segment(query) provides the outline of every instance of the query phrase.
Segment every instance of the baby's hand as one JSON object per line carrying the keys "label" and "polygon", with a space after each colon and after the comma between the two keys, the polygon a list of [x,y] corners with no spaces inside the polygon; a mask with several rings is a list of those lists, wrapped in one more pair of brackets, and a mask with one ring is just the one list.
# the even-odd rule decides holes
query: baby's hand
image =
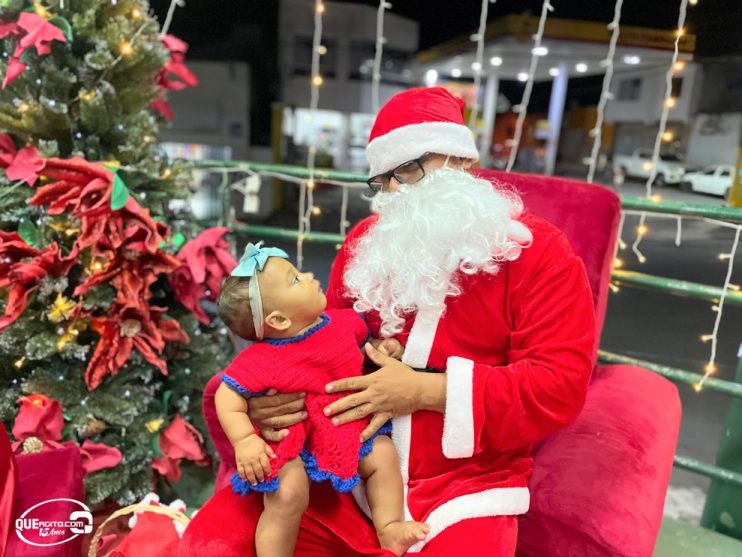
{"label": "baby's hand", "polygon": [[271,472],[270,459],[275,458],[275,454],[269,445],[255,433],[234,444],[237,468],[240,477],[244,480],[248,481],[253,485],[263,481]]}
{"label": "baby's hand", "polygon": [[370,342],[375,348],[384,354],[396,359],[400,359],[404,352],[404,348],[400,342],[395,338],[389,338],[387,339],[372,339]]}

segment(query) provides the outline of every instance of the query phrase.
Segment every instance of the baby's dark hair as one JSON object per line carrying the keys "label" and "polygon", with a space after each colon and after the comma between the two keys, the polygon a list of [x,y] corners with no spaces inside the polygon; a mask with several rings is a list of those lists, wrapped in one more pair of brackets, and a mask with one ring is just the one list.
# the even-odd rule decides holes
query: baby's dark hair
{"label": "baby's dark hair", "polygon": [[229,329],[238,336],[246,340],[257,340],[249,300],[249,291],[250,277],[243,277],[231,276],[224,281],[217,300],[218,315]]}

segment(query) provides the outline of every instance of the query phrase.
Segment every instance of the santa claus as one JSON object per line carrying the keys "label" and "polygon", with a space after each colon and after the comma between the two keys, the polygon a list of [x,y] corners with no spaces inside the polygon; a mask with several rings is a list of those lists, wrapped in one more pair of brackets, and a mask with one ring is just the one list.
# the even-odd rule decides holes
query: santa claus
{"label": "santa claus", "polygon": [[[505,184],[480,180],[467,171],[479,157],[471,133],[463,123],[463,102],[441,88],[418,88],[395,95],[378,113],[368,146],[374,214],[352,229],[333,265],[327,296],[330,307],[353,307],[366,315],[375,337],[396,337],[406,348],[401,362],[367,346],[367,355],[380,369],[363,377],[343,379],[327,385],[328,392],[349,392],[325,410],[339,424],[371,415],[364,437],[368,438],[390,418],[405,485],[405,512],[409,518],[430,524],[428,538],[412,547],[408,554],[428,557],[473,556],[513,556],[517,539],[517,516],[529,510],[528,478],[532,470],[531,447],[534,442],[571,422],[582,408],[593,363],[595,326],[591,293],[584,267],[561,232],[545,221],[524,211],[519,195]],[[343,557],[391,555],[379,549],[371,523],[362,514],[367,508],[362,488],[352,498],[315,485],[297,543],[297,557]],[[185,533],[181,556],[252,555],[252,533],[260,508],[259,497],[247,502],[227,491],[217,492]],[[281,438],[285,427],[303,418],[300,394],[281,394],[251,400],[251,417],[267,437]],[[229,527],[222,525],[227,516],[233,517]]]}

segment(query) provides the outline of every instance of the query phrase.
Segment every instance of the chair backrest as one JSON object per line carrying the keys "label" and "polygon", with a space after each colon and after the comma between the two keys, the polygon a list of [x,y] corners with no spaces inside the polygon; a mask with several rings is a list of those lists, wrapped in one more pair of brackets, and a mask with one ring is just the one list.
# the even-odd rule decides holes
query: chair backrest
{"label": "chair backrest", "polygon": [[[526,210],[545,219],[564,232],[585,265],[592,290],[596,313],[596,323],[598,338],[602,330],[606,312],[611,269],[620,216],[620,200],[614,192],[604,187],[569,179],[489,170],[477,170],[477,174],[492,181],[499,181],[514,187],[522,197]],[[217,489],[227,485],[230,474],[235,471],[233,447],[222,430],[215,411],[214,396],[220,382],[218,373],[209,382],[204,391],[203,408],[208,429],[215,446],[221,457],[221,462],[216,484]]]}
{"label": "chair backrest", "polygon": [[610,277],[617,238],[621,207],[619,197],[611,190],[605,187],[572,179],[480,169],[476,173],[481,177],[513,186],[521,196],[526,210],[545,219],[565,233],[576,252],[584,262],[592,290],[596,317],[596,330],[599,340],[606,315]]}

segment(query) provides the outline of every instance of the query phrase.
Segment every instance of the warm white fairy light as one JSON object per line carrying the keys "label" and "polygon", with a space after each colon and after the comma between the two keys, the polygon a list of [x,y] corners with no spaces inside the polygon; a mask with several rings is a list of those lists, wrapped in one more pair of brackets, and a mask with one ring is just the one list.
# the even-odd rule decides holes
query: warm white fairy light
{"label": "warm white fairy light", "polygon": [[704,369],[704,375],[697,385],[699,391],[710,375],[713,375],[717,369],[715,364],[718,341],[718,333],[724,307],[726,297],[729,290],[733,290],[731,282],[731,278],[733,273],[734,259],[739,244],[740,236],[742,232],[742,225],[737,224],[733,244],[729,256],[726,276],[721,295],[717,304],[716,317],[713,330],[711,334],[702,336],[702,340],[711,342],[711,353],[707,364]]}
{"label": "warm white fairy light", "polygon": [[[527,108],[533,87],[535,74],[540,56],[532,52],[528,76],[523,95],[518,110],[518,117],[516,123],[514,135],[510,143],[511,149],[506,171],[510,172],[515,164],[521,139],[523,127],[527,112]],[[541,42],[543,37],[546,20],[549,12],[554,10],[548,0],[544,0],[537,31],[534,37],[534,43],[533,50],[540,49],[542,46]]]}
{"label": "warm white fairy light", "polygon": [[[305,235],[311,231],[311,217],[316,215],[314,201],[315,177],[316,139],[314,133],[310,138],[307,159],[307,166],[309,173],[308,179],[301,182],[298,221],[297,250],[297,266],[301,271],[303,264],[303,247]],[[325,6],[321,0],[315,0],[314,31],[312,47],[311,81],[311,93],[309,111],[311,122],[316,121],[317,112],[319,101],[319,89],[323,82],[323,78],[320,74],[320,52],[323,24],[323,15],[325,11]]]}
{"label": "warm white fairy light", "polygon": [[340,234],[345,235],[347,231],[347,227],[349,226],[349,222],[347,218],[349,195],[349,188],[346,186],[342,186],[342,195],[340,217]]}
{"label": "warm white fairy light", "polygon": [[480,92],[484,52],[485,34],[489,4],[494,0],[482,0],[479,25],[477,33],[470,38],[477,43],[475,62],[471,65],[474,73],[473,104],[470,114],[469,123],[469,129],[475,130],[476,123],[480,108],[479,97]]}
{"label": "warm white fairy light", "polygon": [[613,19],[607,28],[612,31],[607,55],[604,61],[604,65],[606,69],[603,81],[602,90],[597,109],[596,123],[592,131],[593,139],[593,143],[591,155],[589,161],[589,166],[587,178],[588,184],[593,182],[602,141],[602,128],[606,104],[611,97],[610,90],[614,68],[614,59],[616,46],[620,31],[620,22],[623,0],[616,0]]}
{"label": "warm white fairy light", "polygon": [[[665,134],[667,122],[669,115],[670,109],[676,106],[677,101],[672,95],[672,84],[674,69],[679,57],[679,43],[681,38],[685,32],[684,27],[686,16],[688,0],[681,0],[678,19],[676,37],[674,43],[673,56],[665,76],[665,92],[659,126],[656,136],[651,163],[650,173],[646,182],[646,197],[650,198],[652,195],[652,185],[657,176],[657,170],[663,135]],[[636,253],[640,260],[644,257],[638,249],[643,237],[637,234],[636,238],[632,246],[632,250]],[[643,213],[640,218],[639,226],[641,227],[646,221],[646,213]]]}
{"label": "warm white fairy light", "polygon": [[372,107],[374,114],[378,111],[380,104],[381,65],[383,52],[383,46],[386,42],[384,35],[384,20],[385,10],[391,9],[392,5],[388,2],[384,0],[380,0],[377,12],[375,52],[372,74]]}

